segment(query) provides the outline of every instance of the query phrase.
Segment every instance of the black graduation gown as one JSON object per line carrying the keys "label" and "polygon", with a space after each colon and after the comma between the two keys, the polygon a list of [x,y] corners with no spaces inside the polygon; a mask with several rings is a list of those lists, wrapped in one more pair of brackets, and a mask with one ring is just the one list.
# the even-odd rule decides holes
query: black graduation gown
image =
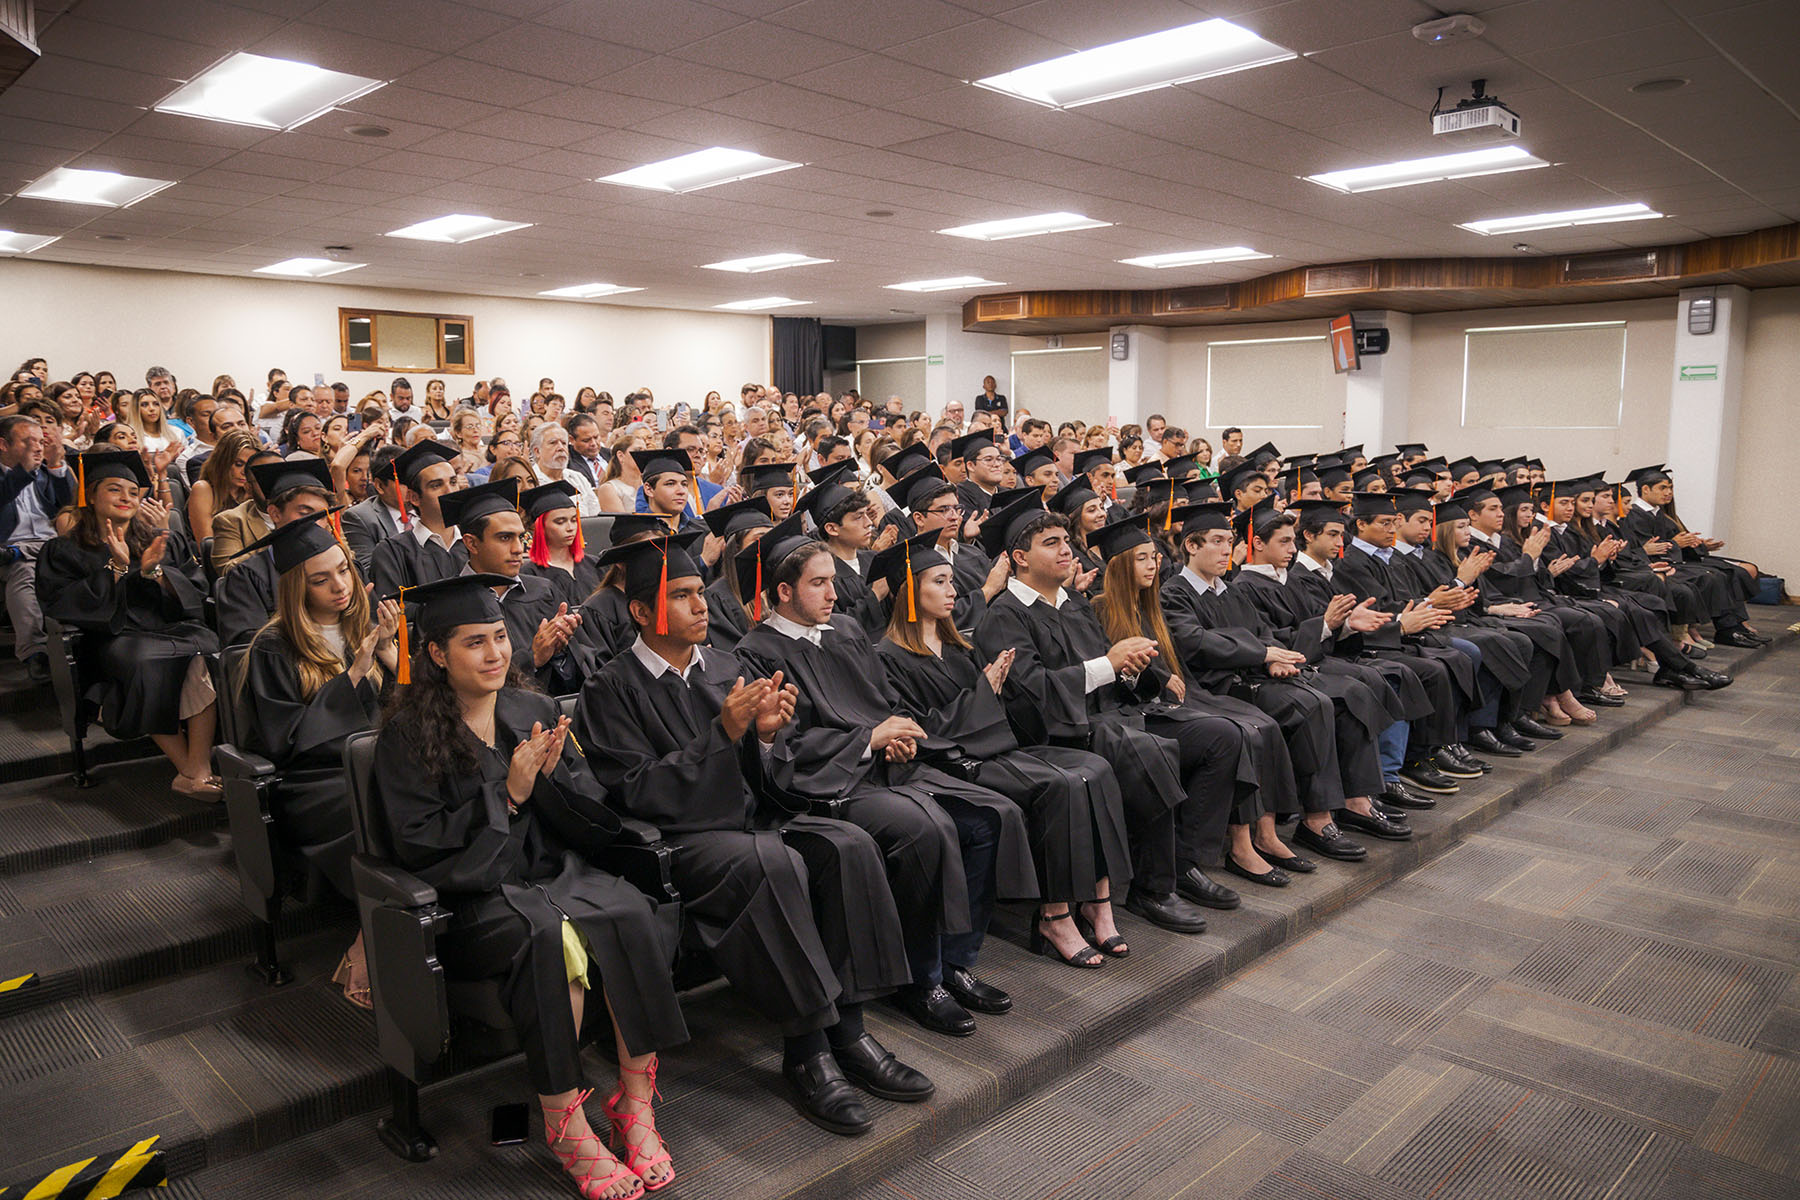
{"label": "black graduation gown", "polygon": [[521,567],[521,574],[528,574],[550,583],[556,590],[559,602],[567,602],[572,609],[578,608],[599,586],[599,572],[591,560],[585,558],[575,563],[574,574],[557,565],[541,566],[529,561]]}
{"label": "black graduation gown", "polygon": [[[990,660],[1009,647],[1017,652],[1001,696],[1016,735],[1024,745],[1064,745],[1092,751],[1112,765],[1125,800],[1138,888],[1158,897],[1173,892],[1176,863],[1214,862],[1213,847],[1221,847],[1237,790],[1256,786],[1249,751],[1237,727],[1192,707],[1164,700],[1168,676],[1151,668],[1133,681],[1118,680],[1088,692],[1084,663],[1108,654],[1111,644],[1086,599],[1070,593],[1059,609],[1041,601],[1026,606],[1009,588],[996,597],[976,631],[976,653]],[[1213,743],[1203,761],[1193,752],[1198,733]]]}
{"label": "black graduation gown", "polygon": [[733,651],[748,631],[750,624],[749,615],[744,606],[731,591],[722,575],[707,586],[705,593],[708,607],[708,641],[711,646],[726,651]]}
{"label": "black graduation gown", "polygon": [[964,520],[986,513],[992,507],[992,496],[972,480],[967,480],[954,486],[962,507]]}
{"label": "black graduation gown", "polygon": [[[496,979],[518,1031],[535,1091],[554,1095],[583,1085],[582,1070],[568,992],[561,926],[566,918],[583,933],[591,955],[590,983],[604,990],[628,1050],[637,1055],[679,1044],[689,1036],[668,970],[675,952],[676,915],[626,882],[591,865],[582,858],[610,844],[621,826],[603,802],[599,785],[568,739],[552,777],[537,776],[531,797],[510,814],[506,782],[512,752],[536,722],[549,727],[561,714],[551,697],[505,688],[496,698],[495,745],[479,750],[477,771],[433,777],[416,754],[417,736],[403,717],[384,726],[375,753],[376,799],[396,862],[438,890],[438,902],[452,914],[437,943],[439,959],[452,979]],[[589,1015],[605,1010],[590,1003]]]}
{"label": "black graduation gown", "polygon": [[836,575],[835,586],[836,595],[835,610],[837,614],[851,617],[861,626],[871,641],[878,640],[885,629],[889,610],[883,600],[875,595],[865,574],[873,557],[867,550],[858,552],[858,561],[854,565],[832,553]]}
{"label": "black graduation gown", "polygon": [[521,574],[516,584],[501,594],[501,606],[515,662],[521,671],[536,680],[539,686],[552,695],[565,695],[578,691],[585,676],[585,660],[573,647],[573,640],[540,667],[534,664],[532,642],[542,622],[555,616],[564,599],[553,584],[542,578]]}
{"label": "black graduation gown", "polygon": [[969,631],[974,629],[986,611],[988,603],[983,590],[994,561],[973,543],[959,542],[951,558],[952,576],[956,591],[952,620],[958,630]]}
{"label": "black graduation gown", "polygon": [[1343,627],[1331,638],[1325,638],[1323,613],[1303,612],[1297,594],[1271,575],[1245,570],[1233,576],[1231,589],[1253,605],[1280,644],[1309,654],[1309,662],[1319,674],[1311,683],[1353,714],[1374,737],[1394,721],[1409,720],[1414,713],[1422,714],[1430,702],[1414,676],[1396,673],[1398,686],[1371,663],[1360,661],[1360,636]]}
{"label": "black graduation gown", "polygon": [[[1531,690],[1534,669],[1549,678],[1541,663],[1534,668],[1534,649],[1529,635],[1507,627],[1507,619],[1487,615],[1487,602],[1476,585],[1474,603],[1454,615],[1449,630],[1475,645],[1482,653],[1482,666],[1508,691]],[[1449,560],[1433,547],[1414,554],[1396,552],[1389,566],[1397,582],[1414,595],[1425,596],[1441,586],[1457,585],[1456,572]],[[1529,707],[1541,703],[1541,692]],[[1541,625],[1551,624],[1547,618],[1537,621]]]}
{"label": "black graduation gown", "polygon": [[217,625],[221,642],[227,646],[247,643],[272,617],[276,603],[278,580],[270,550],[265,549],[237,562],[217,579],[214,586]]}
{"label": "black graduation gown", "polygon": [[962,868],[957,826],[934,797],[942,795],[992,811],[1001,821],[993,895],[1008,899],[1035,897],[1037,890],[1024,818],[1018,807],[1002,795],[938,771],[920,758],[900,765],[868,750],[871,731],[901,707],[863,628],[847,617],[835,616],[818,645],[780,633],[764,620],[741,640],[737,655],[759,678],[780,671],[799,691],[791,738],[794,762],[791,790],[817,805],[833,805],[839,816],[868,830],[885,852],[889,885],[908,932],[971,933],[969,886]]}
{"label": "black graduation gown", "polygon": [[[1673,545],[1661,558],[1675,566],[1677,578],[1696,584],[1708,608],[1711,619],[1725,629],[1743,623],[1748,615],[1744,603],[1756,594],[1756,584],[1739,564],[1712,554],[1700,547],[1686,548]],[[1641,549],[1644,542],[1653,538],[1673,542],[1674,537],[1683,531],[1677,521],[1659,508],[1644,508],[1634,501],[1621,523],[1629,538]]]}
{"label": "black graduation gown", "polygon": [[1512,600],[1537,604],[1540,610],[1560,623],[1574,652],[1582,686],[1600,687],[1614,660],[1606,622],[1598,615],[1560,596],[1549,586],[1547,570],[1539,577],[1543,559],[1533,560],[1524,555],[1520,543],[1503,535],[1498,541],[1494,562],[1482,576],[1483,584],[1490,583]]}
{"label": "black graduation gown", "polygon": [[1662,576],[1652,568],[1650,559],[1615,520],[1597,515],[1594,524],[1601,537],[1618,537],[1627,543],[1601,569],[1602,579],[1607,583],[1643,598],[1654,606],[1663,605],[1669,621],[1678,624],[1708,621],[1710,615],[1696,588],[1690,583],[1673,576]]}
{"label": "black graduation gown", "polygon": [[[1421,598],[1410,593],[1393,575],[1388,564],[1351,544],[1335,564],[1334,575],[1360,598],[1375,596],[1377,607],[1398,615],[1408,602]],[[1422,655],[1435,658],[1449,669],[1459,693],[1470,708],[1479,707],[1482,703],[1475,665],[1469,658],[1453,648],[1448,637],[1439,630],[1404,636],[1405,645]]]}
{"label": "black graduation gown", "polygon": [[35,588],[44,615],[82,631],[81,676],[88,681],[84,699],[98,706],[101,723],[118,740],[180,732],[179,697],[193,657],[218,653],[219,638],[203,622],[205,578],[186,536],[172,531],[166,543],[162,581],[150,580],[134,569],[120,579],[111,573],[109,549],[84,547],[73,537],[59,536],[44,544],[36,563]]}
{"label": "black graduation gown", "polygon": [[862,1003],[911,981],[903,930],[885,879],[881,852],[867,833],[848,822],[808,815],[806,802],[781,786],[794,768],[786,729],[765,753],[753,730],[733,744],[717,716],[736,679],[752,675],[734,655],[715,648],[704,651],[686,683],[671,669],[654,679],[632,651],[620,654],[584,684],[574,726],[593,770],[622,811],[657,825],[673,851],[673,881],[683,897],[683,911],[722,972],[761,1014],[793,1036],[836,1023],[835,1002]]}
{"label": "black graduation gown", "polygon": [[273,816],[281,843],[296,850],[344,896],[354,897],[349,863],[354,850],[350,808],[344,785],[342,748],[349,735],[377,727],[382,696],[371,676],[353,686],[346,671],[341,671],[309,698],[303,696],[294,651],[278,628],[264,630],[249,646],[243,682],[251,718],[246,734],[249,749],[269,759],[277,769]]}
{"label": "black graduation gown", "polygon": [[467,548],[450,528],[451,545],[448,551],[431,540],[421,546],[412,531],[406,530],[379,543],[372,553],[372,580],[378,599],[394,595],[403,587],[413,587],[451,577],[461,573],[468,561]]}
{"label": "black graduation gown", "polygon": [[1099,879],[1108,878],[1115,893],[1129,881],[1131,870],[1123,802],[1115,773],[1102,757],[1076,748],[1041,746],[1022,750],[1010,727],[1005,708],[984,677],[971,650],[958,646],[943,646],[943,657],[915,654],[886,639],[877,648],[890,683],[899,695],[905,712],[956,755],[973,764],[973,781],[1010,797],[1026,812],[1042,897],[1051,902],[1094,900]]}
{"label": "black graduation gown", "polygon": [[590,677],[633,643],[639,634],[630,617],[628,602],[622,590],[616,587],[604,587],[592,593],[579,607],[581,622],[569,645],[578,657],[583,678]]}
{"label": "black graduation gown", "polygon": [[1573,556],[1579,561],[1553,581],[1558,591],[1578,597],[1591,596],[1610,602],[1630,625],[1632,635],[1640,647],[1651,649],[1661,658],[1678,650],[1669,639],[1669,623],[1674,607],[1669,600],[1650,591],[1635,591],[1618,586],[1605,574],[1604,565],[1593,560],[1594,543],[1571,523],[1558,528],[1553,525],[1549,554]]}

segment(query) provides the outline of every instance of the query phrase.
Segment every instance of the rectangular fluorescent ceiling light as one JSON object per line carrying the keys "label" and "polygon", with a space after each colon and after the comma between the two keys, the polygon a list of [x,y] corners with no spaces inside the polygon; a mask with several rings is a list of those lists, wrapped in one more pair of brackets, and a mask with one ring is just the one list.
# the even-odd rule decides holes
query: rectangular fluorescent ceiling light
{"label": "rectangular fluorescent ceiling light", "polygon": [[597,282],[569,286],[540,292],[540,296],[555,298],[582,299],[592,299],[644,290],[643,288],[622,286],[609,283]]}
{"label": "rectangular fluorescent ceiling light", "polygon": [[596,181],[678,194],[796,168],[803,164],[760,155],[753,152],[722,147],[714,147],[649,164],[601,178]]}
{"label": "rectangular fluorescent ceiling light", "polygon": [[1419,184],[1544,167],[1550,164],[1518,146],[1504,146],[1325,173],[1306,177],[1309,181],[1346,193],[1358,193]]}
{"label": "rectangular fluorescent ceiling light", "polygon": [[981,287],[998,287],[1007,285],[977,276],[956,276],[914,281],[891,285],[884,285],[890,290],[897,290],[920,293],[947,291]]}
{"label": "rectangular fluorescent ceiling light", "polygon": [[154,106],[155,111],[274,130],[291,130],[337,107],[385,85],[385,81],[323,69],[306,63],[239,52],[228,57],[168,95]]}
{"label": "rectangular fluorescent ceiling light", "polygon": [[1459,227],[1483,235],[1494,235],[1608,223],[1662,218],[1664,214],[1653,210],[1643,203],[1626,204],[1481,220],[1460,224]]}
{"label": "rectangular fluorescent ceiling light", "polygon": [[1050,107],[1068,108],[1298,58],[1297,54],[1224,19],[1213,19],[1089,49],[976,81],[977,85]]}
{"label": "rectangular fluorescent ceiling light", "polygon": [[1258,252],[1249,247],[1232,247],[1163,253],[1118,260],[1121,264],[1156,269],[1270,258],[1269,254]]}
{"label": "rectangular fluorescent ceiling light", "polygon": [[782,252],[705,264],[702,269],[708,269],[752,274],[792,267],[829,263],[833,261],[790,252]]}
{"label": "rectangular fluorescent ceiling light", "polygon": [[422,222],[389,232],[386,236],[434,242],[459,244],[530,227],[530,223],[509,222],[478,215],[453,214]]}
{"label": "rectangular fluorescent ceiling light", "polygon": [[30,235],[7,230],[0,230],[0,254],[10,255],[30,253],[49,245],[60,239],[60,235]]}
{"label": "rectangular fluorescent ceiling light", "polygon": [[65,167],[51,171],[17,193],[22,197],[116,208],[127,207],[173,185],[172,181],[125,175],[111,171],[69,168]]}
{"label": "rectangular fluorescent ceiling light", "polygon": [[726,310],[757,310],[806,305],[813,302],[778,296],[759,298],[735,301],[715,306],[716,308]]}
{"label": "rectangular fluorescent ceiling light", "polygon": [[1055,212],[1044,214],[983,222],[941,230],[941,234],[986,241],[994,241],[1045,234],[1106,227],[1112,223],[1092,219],[1080,214],[1068,212]]}
{"label": "rectangular fluorescent ceiling light", "polygon": [[298,257],[255,269],[255,273],[317,279],[361,268],[368,264],[335,261],[330,259]]}

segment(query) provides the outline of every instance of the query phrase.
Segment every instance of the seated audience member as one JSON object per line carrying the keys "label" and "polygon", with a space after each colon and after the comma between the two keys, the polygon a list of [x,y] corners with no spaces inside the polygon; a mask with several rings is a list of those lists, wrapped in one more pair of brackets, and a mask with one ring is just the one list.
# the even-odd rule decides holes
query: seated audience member
{"label": "seated audience member", "polygon": [[444,522],[457,530],[468,560],[461,573],[471,572],[510,581],[501,594],[501,603],[518,669],[552,696],[577,692],[584,676],[569,644],[580,623],[580,616],[564,597],[566,593],[545,578],[521,573],[527,562],[525,524],[520,512],[519,482],[508,479],[446,494],[440,501]]}
{"label": "seated audience member", "polygon": [[102,726],[120,741],[149,735],[176,768],[175,792],[201,799],[217,800],[223,792],[209,765],[216,719],[216,699],[205,657],[218,652],[219,638],[202,622],[205,579],[187,538],[167,528],[167,510],[149,496],[150,478],[139,455],[96,448],[80,456],[71,531],[46,542],[37,557],[36,589],[45,615],[83,632],[81,674],[89,685],[83,701],[97,704]]}
{"label": "seated audience member", "polygon": [[193,482],[187,498],[186,513],[189,533],[198,543],[214,536],[214,513],[240,505],[250,498],[249,465],[258,453],[254,436],[243,428],[225,433],[205,460],[198,479]]}
{"label": "seated audience member", "polygon": [[[570,466],[583,475],[591,485],[597,485],[604,479],[610,456],[603,443],[604,430],[600,421],[585,411],[578,411],[565,419],[564,424],[570,443]],[[606,409],[609,416],[611,411],[609,405]]]}
{"label": "seated audience member", "polygon": [[972,520],[988,512],[995,496],[1004,486],[1010,458],[996,442],[991,432],[983,430],[964,435],[952,442],[952,456],[964,463],[965,481],[956,487],[966,518]]}
{"label": "seated audience member", "polygon": [[266,514],[266,502],[259,491],[255,473],[256,466],[282,461],[281,456],[270,448],[254,451],[246,465],[248,494],[244,500],[227,508],[214,507],[211,517],[211,559],[215,573],[222,573],[244,548],[270,532]]}
{"label": "seated audience member", "polygon": [[[1206,919],[1183,893],[1196,892],[1202,879],[1194,849],[1205,841],[1222,842],[1243,742],[1234,727],[1164,700],[1169,674],[1158,676],[1148,668],[1160,651],[1153,640],[1139,634],[1111,637],[1086,601],[1064,589],[1074,565],[1064,518],[1045,511],[1034,491],[989,514],[981,533],[984,546],[993,556],[1010,558],[1012,577],[976,627],[976,653],[991,660],[1009,649],[1016,651],[1001,691],[1015,735],[1024,746],[1068,746],[1091,751],[1110,763],[1122,787],[1134,874],[1124,907],[1149,922],[1182,934],[1203,933]],[[1178,828],[1183,855],[1194,863],[1193,879],[1177,880]],[[1203,894],[1206,903],[1220,902],[1229,891],[1207,881]]]}
{"label": "seated audience member", "polygon": [[964,999],[989,1012],[1010,1006],[998,990],[984,987],[959,997],[946,987],[970,979],[994,901],[1035,896],[1037,889],[1023,816],[1006,797],[929,765],[930,735],[901,709],[863,626],[834,614],[836,570],[825,544],[804,536],[792,518],[744,552],[763,562],[765,616],[740,642],[738,657],[760,677],[780,676],[797,688],[795,726],[790,735],[795,767],[791,790],[868,831],[883,850],[890,887],[905,926],[911,982],[891,997],[899,1009],[929,1031],[967,1037],[976,1029]]}
{"label": "seated audience member", "polygon": [[854,474],[845,463],[814,474],[815,486],[800,499],[799,507],[810,517],[819,536],[831,554],[836,575],[834,611],[858,622],[873,639],[878,638],[887,618],[882,603],[888,591],[884,582],[866,577],[873,531],[866,493],[844,481],[854,481]]}
{"label": "seated audience member", "polygon": [[848,822],[807,814],[805,802],[782,786],[795,767],[790,736],[797,693],[780,678],[757,679],[729,652],[707,645],[709,614],[700,567],[669,534],[609,549],[601,562],[622,567],[635,641],[584,684],[575,727],[595,774],[622,812],[656,824],[672,848],[673,883],[684,897],[683,914],[730,983],[784,1034],[783,1070],[809,1120],[834,1133],[861,1134],[873,1121],[851,1086],[894,1101],[924,1101],[935,1091],[929,1079],[902,1064],[864,1029],[863,1004],[910,982],[902,927],[884,876],[881,851],[867,832]]}
{"label": "seated audience member", "polygon": [[739,487],[745,499],[766,498],[770,518],[775,521],[785,520],[794,509],[796,495],[793,464],[784,462],[759,462],[741,467],[739,474]]}
{"label": "seated audience member", "polygon": [[[450,918],[437,943],[438,957],[451,980],[496,980],[515,1026],[544,1118],[546,1140],[585,1198],[633,1200],[676,1174],[651,1115],[659,1050],[686,1041],[688,1033],[669,973],[671,954],[650,900],[634,886],[583,861],[615,840],[620,827],[551,698],[530,690],[519,673],[496,588],[510,580],[470,574],[421,586],[406,597],[418,606],[408,684],[402,686],[381,730],[374,758],[378,805],[396,861],[435,889]],[[618,1087],[603,1107],[612,1135],[604,1140],[589,1127],[579,1039],[590,993],[597,989],[613,1028],[620,1071]],[[606,1140],[623,1144],[623,1164],[607,1151]]]}
{"label": "seated audience member", "polygon": [[[693,482],[692,458],[685,450],[665,448],[661,449],[629,451],[642,481],[641,490],[646,502],[645,513],[660,518],[671,531],[704,531],[704,523],[690,514],[695,511],[691,505]],[[716,550],[706,560],[709,567],[716,561]]]}
{"label": "seated audience member", "polygon": [[[583,678],[589,677],[617,655],[627,651],[636,636],[624,590],[624,573],[616,564],[600,570],[598,585],[582,602],[579,609],[580,623],[573,640]],[[614,516],[609,538],[612,548],[669,532],[666,520],[650,514],[621,513]],[[685,551],[698,544],[702,536],[697,530],[675,535]]]}
{"label": "seated audience member", "polygon": [[[1000,697],[1015,651],[1004,651],[984,668],[952,621],[957,594],[952,564],[935,547],[940,530],[928,530],[875,556],[871,571],[888,583],[893,598],[891,619],[877,652],[905,710],[945,749],[943,762],[980,784],[1009,797],[1026,813],[1042,903],[1032,937],[1033,947],[1074,967],[1093,968],[1104,965],[1103,953],[1123,958],[1130,949],[1114,923],[1111,901],[1113,884],[1127,885],[1131,871],[1123,803],[1116,777],[1104,758],[1072,747],[1019,747]],[[959,966],[946,970],[946,983],[965,1005],[982,1001],[980,986]]]}
{"label": "seated audience member", "polygon": [[[693,425],[682,425],[669,430],[662,438],[662,449],[667,450],[678,450],[687,456],[689,476],[684,508],[681,514],[682,523],[688,525],[698,523],[705,511],[714,505],[725,489],[718,484],[700,476],[705,449],[701,432]],[[645,483],[634,498],[634,511],[642,512],[652,511],[648,494],[649,484]]]}
{"label": "seated audience member", "polygon": [[597,497],[585,476],[569,467],[570,450],[568,433],[553,421],[546,421],[530,435],[531,457],[538,483],[566,482],[575,489],[579,515],[584,517],[598,515],[601,511]]}
{"label": "seated audience member", "polygon": [[6,609],[12,626],[15,657],[25,664],[30,682],[41,685],[50,681],[43,617],[36,589],[37,564],[44,548],[56,535],[54,520],[75,498],[76,473],[69,468],[59,431],[25,415],[0,416],[0,535],[9,551],[0,572],[5,578]]}
{"label": "seated audience member", "polygon": [[[240,686],[252,718],[246,734],[247,748],[268,758],[278,771],[273,816],[281,843],[296,850],[344,897],[355,899],[349,864],[354,846],[348,798],[344,789],[343,748],[348,736],[377,726],[383,693],[397,669],[398,602],[386,601],[377,610],[348,552],[318,514],[281,525],[265,539],[278,580],[274,615],[253,637]],[[372,1008],[360,932],[332,978],[352,1004]]]}
{"label": "seated audience member", "polygon": [[[214,585],[218,627],[221,640],[226,646],[246,643],[274,614],[279,577],[267,548],[267,535],[242,550]],[[265,516],[271,532],[296,520],[330,511],[332,498],[328,468],[317,458],[263,463],[251,466],[260,493],[267,498]]]}
{"label": "seated audience member", "polygon": [[1769,642],[1747,622],[1746,602],[1756,593],[1758,570],[1752,565],[1718,555],[1725,543],[1688,530],[1676,511],[1674,484],[1667,467],[1660,465],[1633,470],[1627,480],[1638,493],[1619,523],[1626,537],[1650,559],[1672,565],[1674,578],[1694,587],[1714,627],[1715,643],[1751,649]]}
{"label": "seated audience member", "polygon": [[521,514],[528,526],[528,561],[522,569],[524,573],[546,579],[556,587],[561,598],[576,607],[599,586],[598,566],[586,556],[575,488],[564,479],[524,490],[519,497]]}
{"label": "seated audience member", "polygon": [[[951,565],[955,589],[952,622],[959,630],[973,630],[989,603],[1004,591],[1011,569],[1008,558],[989,559],[978,544],[960,539],[963,511],[955,488],[949,483],[940,467],[934,462],[902,478],[890,490],[890,497],[903,507],[918,534],[936,533],[932,547]],[[883,604],[891,610],[891,595]]]}
{"label": "seated audience member", "polygon": [[761,616],[760,589],[753,570],[748,582],[741,577],[740,554],[774,525],[767,492],[749,499],[716,507],[705,514],[706,522],[713,535],[721,540],[720,569],[705,591],[709,617],[708,631],[709,645],[724,651],[732,651]]}
{"label": "seated audience member", "polygon": [[352,504],[341,513],[340,522],[347,544],[355,557],[358,571],[366,580],[372,578],[374,551],[380,543],[399,534],[408,518],[401,508],[398,495],[399,484],[394,475],[394,462],[404,453],[401,448],[390,445],[379,445],[371,452],[368,471],[371,493],[367,498]]}
{"label": "seated audience member", "polygon": [[378,541],[373,550],[371,574],[377,595],[389,595],[460,573],[468,557],[453,523],[446,522],[440,501],[455,489],[455,472],[450,449],[429,439],[414,446],[394,458],[388,468],[389,476],[398,484],[393,493],[404,516],[400,521],[401,533]]}

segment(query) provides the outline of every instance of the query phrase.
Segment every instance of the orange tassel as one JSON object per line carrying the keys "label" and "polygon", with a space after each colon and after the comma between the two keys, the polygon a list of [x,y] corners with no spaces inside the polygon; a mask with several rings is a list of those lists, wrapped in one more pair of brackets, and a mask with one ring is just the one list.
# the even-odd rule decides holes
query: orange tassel
{"label": "orange tassel", "polygon": [[667,596],[668,572],[668,544],[665,540],[663,551],[661,576],[657,598],[655,631],[658,636],[667,636],[669,632]]}
{"label": "orange tassel", "polygon": [[349,550],[346,537],[342,529],[341,520],[341,509],[331,511],[328,517],[329,524],[336,539],[347,554]]}
{"label": "orange tassel", "polygon": [[78,484],[78,500],[77,507],[86,507],[88,502],[85,484],[85,458],[78,456],[77,464]]}
{"label": "orange tassel", "polygon": [[753,603],[753,622],[760,622],[762,614],[763,587],[762,568],[762,561],[760,553],[755,562],[755,593]]}
{"label": "orange tassel", "polygon": [[402,586],[399,596],[400,611],[397,626],[397,659],[396,682],[400,685],[410,685],[410,649],[409,628],[405,606],[404,593],[406,589]]}
{"label": "orange tassel", "polygon": [[908,542],[905,551],[907,602],[907,618],[910,623],[918,620],[916,609],[914,577],[910,557],[910,545]]}
{"label": "orange tassel", "polygon": [[701,519],[704,509],[697,477],[690,475],[690,487],[694,502],[694,507],[696,519]]}
{"label": "orange tassel", "polygon": [[404,485],[400,483],[396,475],[396,492],[397,506],[401,514],[401,527],[405,530],[410,530],[412,522],[406,499],[406,490]]}

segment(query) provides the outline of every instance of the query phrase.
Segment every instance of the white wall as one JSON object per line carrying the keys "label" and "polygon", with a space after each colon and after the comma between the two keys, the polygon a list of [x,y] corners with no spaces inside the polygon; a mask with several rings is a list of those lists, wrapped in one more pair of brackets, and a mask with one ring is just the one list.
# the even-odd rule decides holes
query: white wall
{"label": "white wall", "polygon": [[1750,291],[1750,310],[1734,467],[1733,515],[1730,542],[1724,553],[1758,562],[1766,569],[1789,579],[1789,591],[1800,595],[1800,544],[1794,537],[1794,476],[1800,457],[1800,287]]}
{"label": "white wall", "polygon": [[[4,327],[10,366],[32,354],[48,358],[55,379],[80,370],[111,369],[126,383],[138,384],[151,364],[168,367],[183,385],[207,389],[216,374],[231,374],[241,386],[261,389],[269,367],[281,366],[296,381],[310,382],[315,372],[350,385],[354,397],[389,384],[394,374],[346,371],[341,367],[337,311],[340,306],[466,314],[474,319],[475,375],[444,375],[451,398],[468,395],[474,377],[504,376],[518,396],[528,395],[545,375],[569,398],[584,384],[620,395],[646,385],[665,405],[685,398],[697,406],[709,389],[735,400],[742,383],[770,379],[772,324],[767,316],[695,312],[562,301],[515,299],[354,287],[346,285],[106,268],[0,258],[0,293],[8,297]],[[421,394],[426,373],[408,373]]]}
{"label": "white wall", "polygon": [[922,357],[926,353],[924,321],[857,326],[856,356],[858,360]]}

